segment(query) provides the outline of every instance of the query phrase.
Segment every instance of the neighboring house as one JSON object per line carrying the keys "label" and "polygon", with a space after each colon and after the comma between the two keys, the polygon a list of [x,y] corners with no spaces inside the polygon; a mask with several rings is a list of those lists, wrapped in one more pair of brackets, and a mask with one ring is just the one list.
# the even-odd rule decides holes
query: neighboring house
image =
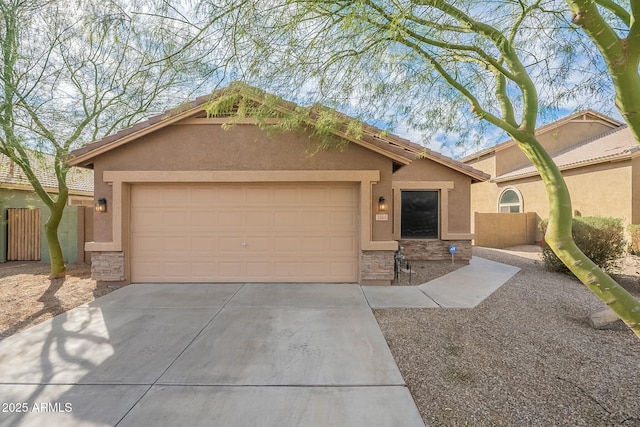
{"label": "neighboring house", "polygon": [[[470,207],[470,184],[489,178],[478,170],[365,124],[361,138],[351,138],[346,150],[322,150],[310,156],[309,152],[317,142],[305,131],[268,135],[257,126],[254,119],[241,120],[228,130],[222,128],[229,118],[209,118],[203,109],[209,100],[223,92],[219,91],[210,96],[201,97],[174,112],[160,115],[73,152],[71,164],[91,168],[95,171],[95,199],[106,199],[107,211],[94,213],[94,242],[87,243],[86,249],[93,252],[92,276],[99,281],[150,282],[346,282],[389,284],[393,278],[394,255],[400,242],[408,259],[450,259],[449,246],[456,243],[459,261],[471,258]],[[282,101],[276,107],[282,111],[295,109],[295,104]],[[336,132],[337,136],[348,139],[347,134]],[[260,103],[261,97],[252,97],[253,102]]]}
{"label": "neighboring house", "polygon": [[[44,229],[44,225],[48,219],[48,209],[38,196],[20,168],[7,157],[0,155],[0,212],[2,212],[2,225],[0,229],[0,262],[38,260],[45,262],[50,261]],[[68,173],[69,200],[58,230],[65,262],[88,262],[88,255],[84,251],[84,242],[91,238],[92,228],[91,224],[85,224],[85,215],[89,221],[93,218],[85,214],[85,207],[93,208],[93,172],[82,168],[74,168]],[[58,191],[52,155],[31,151],[29,153],[34,172],[46,191],[56,197]]]}
{"label": "neighboring house", "polygon": [[[537,132],[539,140],[561,170],[571,195],[573,209],[576,216],[598,216],[622,218],[625,224],[640,223],[640,148],[627,127],[615,120],[593,111],[589,110],[576,113],[542,127]],[[537,214],[537,220],[548,218],[549,203],[546,190],[537,171],[526,158],[514,141],[510,140],[465,157],[460,161],[491,174],[491,180],[472,186],[472,211],[479,213],[515,213],[532,212]],[[475,224],[476,234],[497,233],[508,230],[480,230],[481,227],[497,227],[496,223],[492,224]],[[538,233],[535,239],[539,240],[543,237]]]}

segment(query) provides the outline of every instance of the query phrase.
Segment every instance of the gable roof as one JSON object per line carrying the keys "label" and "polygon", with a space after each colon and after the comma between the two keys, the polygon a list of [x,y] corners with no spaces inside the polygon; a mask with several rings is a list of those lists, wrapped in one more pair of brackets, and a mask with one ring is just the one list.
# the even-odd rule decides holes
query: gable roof
{"label": "gable roof", "polygon": [[[194,118],[201,117],[208,103],[229,92],[250,89],[248,92],[242,91],[243,96],[251,98],[253,102],[260,103],[264,102],[265,92],[242,83],[236,82],[226,88],[218,90],[209,95],[199,97],[178,107],[161,114],[152,117],[147,120],[96,141],[72,152],[72,157],[68,164],[91,168],[94,158],[131,141],[175,123]],[[335,135],[391,158],[395,161],[402,164],[408,164],[420,157],[434,161],[471,177],[473,182],[485,181],[489,179],[489,175],[470,166],[393,134],[388,133],[374,126],[362,122],[362,138],[351,137],[346,132],[334,131]],[[274,107],[279,112],[293,112],[299,106],[292,102],[280,99]],[[307,123],[312,126],[316,124],[313,116]],[[354,120],[345,115],[339,114],[342,119]],[[319,108],[329,110],[328,108],[320,106]]]}
{"label": "gable roof", "polygon": [[[544,125],[536,129],[536,135],[540,135],[556,129],[571,122],[578,121],[597,121],[605,124],[614,129],[620,128],[624,124],[619,121],[590,109],[579,111]],[[459,160],[464,163],[465,163],[496,152],[516,144],[514,140],[510,139],[505,141],[463,157]]]}
{"label": "gable roof", "polygon": [[[612,130],[596,137],[570,147],[552,156],[552,158],[561,171],[590,165],[600,163],[630,159],[640,154],[640,147],[636,141],[628,127],[625,126],[620,128]],[[527,166],[496,177],[493,181],[498,182],[502,182],[522,178],[540,175],[534,166]]]}
{"label": "gable roof", "polygon": [[[49,154],[29,150],[28,152],[30,163],[37,178],[47,192],[55,194],[58,193],[58,184],[54,169],[54,156]],[[33,191],[33,187],[19,166],[6,156],[0,154],[0,188],[5,188],[29,191]],[[92,196],[94,183],[93,178],[93,171],[82,168],[74,167],[69,170],[67,177],[67,185],[71,194]]]}

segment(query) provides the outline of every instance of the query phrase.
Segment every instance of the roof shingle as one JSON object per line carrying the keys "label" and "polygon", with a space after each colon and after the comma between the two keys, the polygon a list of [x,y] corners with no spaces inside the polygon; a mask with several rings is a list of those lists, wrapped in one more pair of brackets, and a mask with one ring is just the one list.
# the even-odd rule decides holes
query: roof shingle
{"label": "roof shingle", "polygon": [[[606,132],[606,133],[573,146],[552,156],[552,158],[558,167],[562,170],[569,169],[595,163],[600,163],[608,161],[619,160],[630,157],[640,151],[640,147],[631,133],[627,126],[623,127]],[[494,180],[499,182],[538,175],[538,172],[534,166],[527,166],[496,177]]]}
{"label": "roof shingle", "polygon": [[[46,190],[52,192],[57,192],[58,184],[54,169],[54,157],[49,154],[29,151],[29,159],[35,174],[39,181]],[[7,186],[23,186],[32,188],[30,183],[20,167],[4,155],[0,155],[0,187]],[[67,184],[70,191],[87,192],[93,192],[94,188],[93,175],[93,171],[84,168],[72,167],[69,171],[67,177]]]}

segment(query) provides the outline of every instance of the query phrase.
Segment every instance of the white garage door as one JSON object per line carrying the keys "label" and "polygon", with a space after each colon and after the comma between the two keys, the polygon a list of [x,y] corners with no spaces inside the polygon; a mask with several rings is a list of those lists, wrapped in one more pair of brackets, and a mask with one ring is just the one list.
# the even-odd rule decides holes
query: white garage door
{"label": "white garage door", "polygon": [[131,186],[131,272],[133,282],[200,282],[204,281],[227,282],[357,282],[359,262],[358,229],[358,188],[353,183],[292,183],[226,184],[143,184]]}

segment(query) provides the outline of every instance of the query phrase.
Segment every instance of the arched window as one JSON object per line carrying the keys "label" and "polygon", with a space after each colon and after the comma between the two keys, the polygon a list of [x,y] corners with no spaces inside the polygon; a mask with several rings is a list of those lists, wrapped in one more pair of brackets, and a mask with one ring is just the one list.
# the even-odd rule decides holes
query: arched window
{"label": "arched window", "polygon": [[517,189],[513,188],[509,188],[504,190],[501,194],[499,198],[498,205],[498,212],[503,213],[523,213],[522,202],[522,197],[520,193]]}

